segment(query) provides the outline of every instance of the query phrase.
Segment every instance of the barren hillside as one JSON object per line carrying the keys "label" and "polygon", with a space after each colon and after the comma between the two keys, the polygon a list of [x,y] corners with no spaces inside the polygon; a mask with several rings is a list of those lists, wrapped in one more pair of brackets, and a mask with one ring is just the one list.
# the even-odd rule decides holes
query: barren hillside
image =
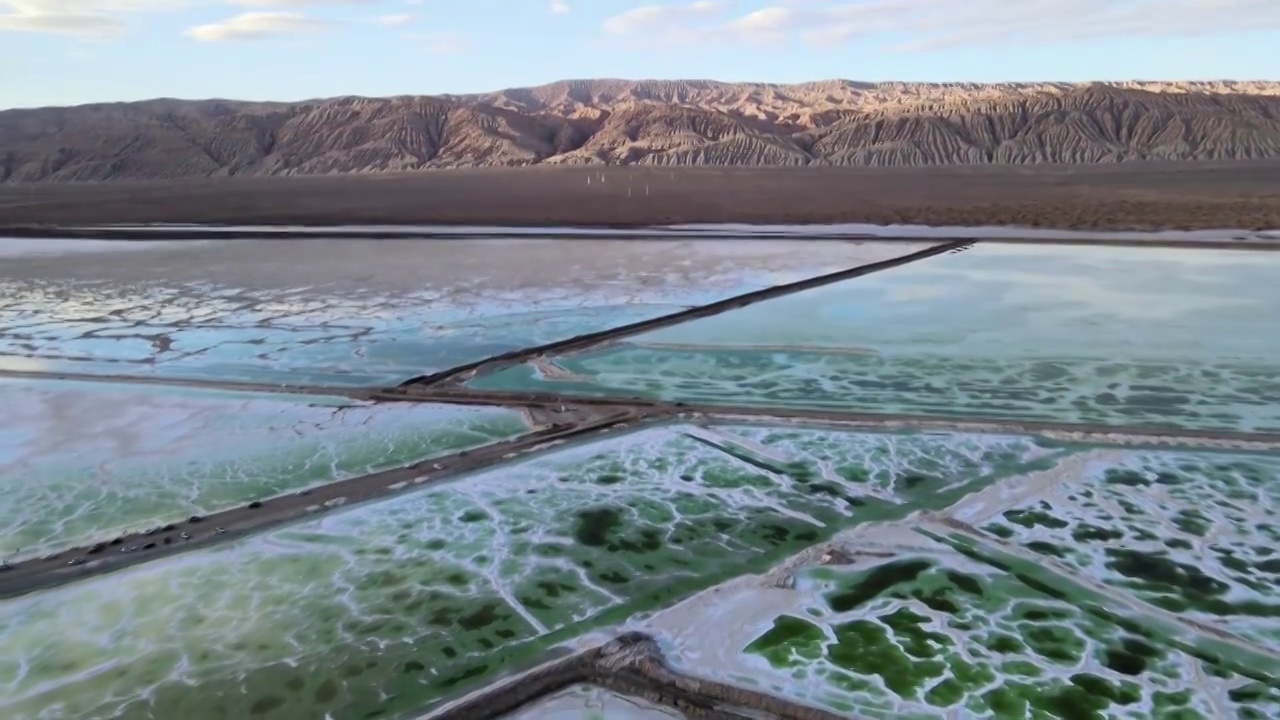
{"label": "barren hillside", "polygon": [[908,166],[974,164],[1109,163],[1139,160],[1242,160],[1280,157],[1280,83],[1215,82],[1090,84],[929,84],[832,81],[787,85],[678,81],[586,80],[463,96],[328,99],[297,103],[165,100],[0,112],[0,181],[90,181],[236,175],[281,175],[385,172],[431,168],[588,163],[715,166],[810,165]]}

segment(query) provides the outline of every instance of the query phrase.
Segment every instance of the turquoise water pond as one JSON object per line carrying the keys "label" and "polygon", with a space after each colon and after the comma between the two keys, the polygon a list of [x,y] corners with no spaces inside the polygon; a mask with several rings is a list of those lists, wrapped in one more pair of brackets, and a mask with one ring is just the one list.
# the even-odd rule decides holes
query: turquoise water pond
{"label": "turquoise water pond", "polygon": [[533,389],[593,395],[637,395],[706,403],[837,409],[856,412],[917,414],[1234,430],[1280,430],[1280,255],[1268,252],[1044,246],[979,245],[970,249],[637,336],[602,349],[554,359],[560,370],[552,380],[531,366],[518,366],[471,382],[475,389]]}

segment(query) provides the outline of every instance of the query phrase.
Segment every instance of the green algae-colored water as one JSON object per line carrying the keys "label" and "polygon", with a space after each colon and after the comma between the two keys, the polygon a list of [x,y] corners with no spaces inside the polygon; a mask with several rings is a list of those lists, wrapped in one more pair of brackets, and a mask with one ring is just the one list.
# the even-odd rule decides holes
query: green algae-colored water
{"label": "green algae-colored water", "polygon": [[1079,575],[1096,579],[1179,616],[1217,624],[1257,645],[1280,647],[1280,469],[1280,458],[1265,455],[1148,451],[1089,460],[1079,481],[1038,498],[1011,505],[982,524],[984,531],[1050,559]]}
{"label": "green algae-colored water", "polygon": [[640,612],[657,610],[686,595],[740,574],[757,571],[864,520],[898,518],[931,502],[910,495],[926,484],[984,483],[1035,464],[1054,452],[1027,438],[959,435],[876,435],[735,426],[713,427],[672,426],[648,429],[598,443],[559,450],[524,462],[246,539],[0,603],[0,714],[7,718],[281,718],[397,716],[426,706],[538,657],[554,644]]}
{"label": "green algae-colored water", "polygon": [[[673,609],[657,627],[674,629],[669,641],[680,669],[761,689],[862,717],[949,718],[1273,718],[1280,712],[1280,565],[1274,562],[1280,459],[1265,453],[1072,445],[1032,463],[1031,472],[984,484],[941,512],[905,523],[861,526],[836,537],[849,564],[801,568],[784,593],[754,584],[733,585],[703,606]],[[713,624],[722,629],[716,635],[695,630]]]}
{"label": "green algae-colored water", "polygon": [[830,408],[848,411],[989,417],[1067,422],[1238,430],[1280,430],[1280,337],[1273,329],[1280,326],[1280,257],[1273,253],[1205,250],[979,245],[973,248],[637,336],[602,349],[554,359],[572,377],[548,379],[529,366],[519,366],[471,381],[476,389],[534,389],[593,395],[635,395],[722,404]]}
{"label": "green algae-colored water", "polygon": [[1273,717],[1280,708],[1280,687],[1240,674],[1206,656],[1198,657],[1135,624],[1086,611],[1077,602],[965,557],[921,554],[904,556],[863,570],[825,568],[808,571],[796,582],[811,604],[798,614],[783,614],[743,649],[748,663],[765,663],[775,689],[864,717],[942,718],[1152,718]]}

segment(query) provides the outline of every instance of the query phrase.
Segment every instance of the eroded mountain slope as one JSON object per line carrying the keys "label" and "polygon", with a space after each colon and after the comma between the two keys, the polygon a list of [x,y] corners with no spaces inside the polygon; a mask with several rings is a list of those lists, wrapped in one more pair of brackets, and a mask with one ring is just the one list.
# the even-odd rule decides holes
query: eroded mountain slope
{"label": "eroded mountain slope", "polygon": [[0,112],[0,181],[90,181],[232,175],[367,173],[434,168],[579,163],[679,165],[843,165],[906,166],[949,164],[1109,163],[1137,160],[1230,160],[1280,157],[1280,83],[966,84],[864,83],[829,81],[789,85],[679,81],[590,80],[461,96],[332,99],[297,103],[165,100]]}

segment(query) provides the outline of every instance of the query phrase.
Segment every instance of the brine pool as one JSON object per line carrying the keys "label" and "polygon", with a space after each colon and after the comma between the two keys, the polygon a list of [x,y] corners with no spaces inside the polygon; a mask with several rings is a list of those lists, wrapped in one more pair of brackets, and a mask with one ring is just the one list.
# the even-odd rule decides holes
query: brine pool
{"label": "brine pool", "polygon": [[[1034,562],[940,534],[897,528],[871,528],[847,538],[856,557],[850,565],[803,567],[782,586],[747,580],[721,588],[714,599],[701,595],[650,620],[664,638],[677,670],[748,687],[856,717],[928,719],[971,718],[1134,718],[1274,718],[1280,710],[1274,647],[1243,647],[1092,590],[1084,579],[1058,574]],[[714,624],[715,634],[697,630]]]}
{"label": "brine pool", "polygon": [[714,584],[767,567],[862,521],[899,519],[920,508],[941,508],[945,498],[1048,463],[1059,450],[1033,438],[944,434],[879,435],[823,429],[671,425],[562,449],[420,491],[28,596],[0,602],[0,714],[7,718],[306,717],[360,718],[376,712],[392,717],[421,708],[539,658],[550,648],[591,630],[660,608]]}
{"label": "brine pool", "polygon": [[541,390],[568,394],[640,396],[716,404],[835,409],[849,412],[967,416],[1077,423],[1252,431],[1280,431],[1280,284],[1280,255],[1267,252],[1141,248],[979,245],[896,268],[632,337],[598,349],[547,360],[554,374],[526,364],[474,379],[469,386],[479,390]]}
{"label": "brine pool", "polygon": [[995,482],[937,514],[906,523],[861,525],[837,535],[828,565],[814,562],[727,584],[638,623],[661,638],[678,670],[750,687],[861,718],[1274,718],[1280,711],[1280,564],[1276,562],[1276,502],[1280,495],[1280,457],[1268,454],[1080,446],[1055,457],[1053,467]]}
{"label": "brine pool", "polygon": [[[679,669],[870,717],[1159,717],[1273,717],[1277,699],[1280,570],[1270,558],[1280,462],[1269,454],[1071,444],[1034,436],[951,433],[877,433],[830,427],[718,423],[661,425],[554,450],[431,487],[0,604],[0,713],[11,718],[403,717],[531,664],[584,635],[630,625],[657,634]],[[789,582],[769,569],[832,538],[853,560],[797,569]],[[566,713],[583,699],[566,696],[553,700]],[[710,604],[699,593],[726,581]]]}
{"label": "brine pool", "polygon": [[649,319],[748,292],[907,254],[929,247],[929,242],[809,243],[804,254],[785,241],[726,242],[653,240],[572,242],[544,240],[412,241],[340,239],[158,243],[98,242],[90,249],[62,255],[6,258],[0,269],[0,370],[68,372],[285,384],[361,387],[394,385],[408,379],[511,351]]}
{"label": "brine pool", "polygon": [[533,430],[520,411],[498,408],[419,404],[374,404],[336,397],[287,395],[86,382],[0,380],[0,406],[5,407],[0,441],[0,558],[12,562],[79,545],[109,540],[122,532],[135,532],[336,481],[390,469],[519,436]]}
{"label": "brine pool", "polygon": [[[413,718],[496,679],[629,628],[655,635],[671,665],[686,674],[744,685],[855,717],[951,718],[1275,718],[1280,710],[1280,455],[1267,442],[1189,441],[1150,447],[1112,436],[1088,444],[1033,434],[870,430],[850,425],[685,417],[560,445],[434,485],[0,602],[0,717],[17,720]],[[145,248],[6,256],[0,275],[0,457],[0,561],[8,562],[519,436],[532,430],[526,413],[496,407],[362,402],[340,397],[19,378],[14,370],[354,387],[384,385],[509,350],[632,322],[743,292],[913,252],[924,244],[751,242],[360,241],[337,240],[163,243]],[[652,397],[717,404],[1189,429],[1280,432],[1280,301],[1274,252],[978,245],[972,248],[471,380],[472,388]],[[512,717],[665,718],[673,711],[582,685],[542,699]]]}

